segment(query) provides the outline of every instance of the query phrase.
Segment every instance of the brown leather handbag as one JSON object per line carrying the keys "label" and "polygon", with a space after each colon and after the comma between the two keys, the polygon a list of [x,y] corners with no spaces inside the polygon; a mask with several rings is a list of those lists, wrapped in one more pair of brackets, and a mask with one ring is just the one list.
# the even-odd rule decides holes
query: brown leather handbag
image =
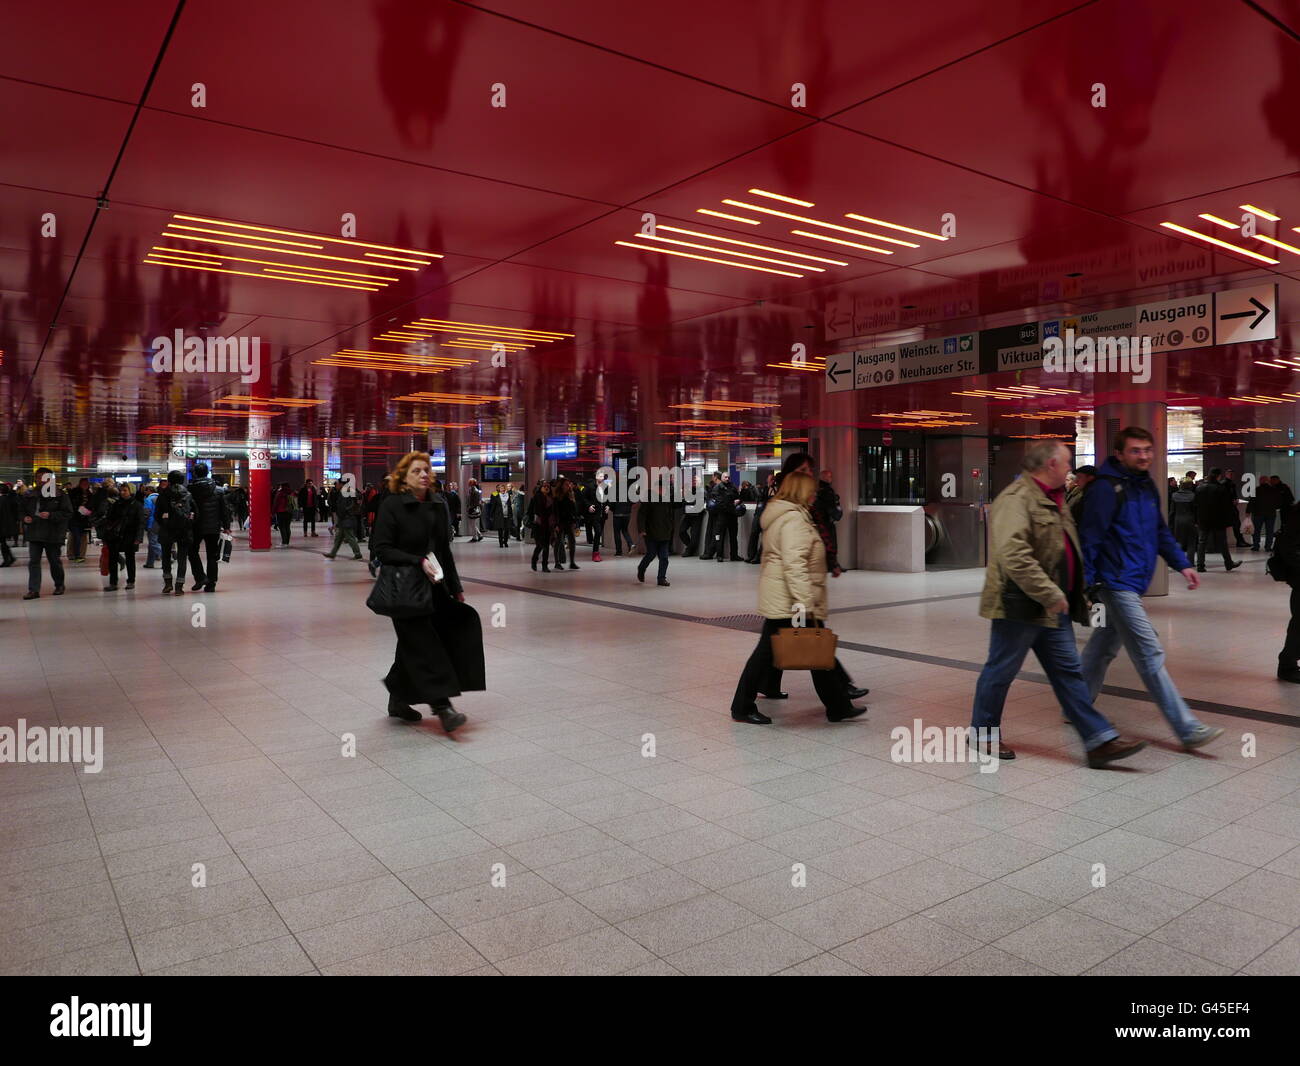
{"label": "brown leather handbag", "polygon": [[771,638],[774,666],[780,670],[828,670],[834,667],[836,657],[837,635],[824,626],[810,627],[791,626],[776,631]]}

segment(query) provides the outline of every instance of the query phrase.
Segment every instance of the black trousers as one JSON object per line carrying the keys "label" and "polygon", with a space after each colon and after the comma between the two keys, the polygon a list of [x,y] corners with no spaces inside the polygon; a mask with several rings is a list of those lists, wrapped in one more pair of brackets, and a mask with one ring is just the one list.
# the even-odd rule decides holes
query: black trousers
{"label": "black trousers", "polygon": [[176,581],[177,585],[183,585],[186,577],[188,557],[192,546],[188,540],[172,538],[166,531],[161,531],[160,536],[160,545],[162,554],[163,574],[165,583],[172,583],[172,570],[173,550],[175,550],[176,566]]}
{"label": "black trousers", "polygon": [[290,541],[290,535],[292,523],[292,514],[287,511],[276,514],[276,523],[280,533],[282,545],[288,545]]}
{"label": "black trousers", "polygon": [[[200,583],[212,589],[217,585],[221,548],[220,533],[196,535],[189,547],[188,557],[191,570],[196,583]],[[204,546],[207,559],[206,569],[199,555],[200,542]]]}
{"label": "black trousers", "polygon": [[681,522],[680,534],[683,544],[683,558],[690,557],[698,554],[700,547],[700,542],[704,519],[704,512],[694,514],[687,513]]}
{"label": "black trousers", "polygon": [[613,532],[616,554],[623,554],[623,542],[626,541],[628,554],[632,552],[634,543],[629,533],[630,514],[626,515],[614,514],[613,519]]}
{"label": "black trousers", "polygon": [[41,584],[42,572],[41,564],[43,557],[48,559],[51,575],[56,589],[63,587],[65,578],[64,568],[60,556],[61,544],[35,541],[28,541],[29,553],[29,574],[28,591],[39,593]]}
{"label": "black trousers", "polygon": [[[779,692],[783,674],[774,665],[771,638],[778,630],[792,627],[791,619],[765,619],[757,645],[746,663],[738,683],[731,708],[733,714],[742,714],[753,708],[758,694],[773,695]],[[848,690],[847,676],[837,660],[834,669],[819,671],[810,671],[816,692],[828,713],[845,713],[851,705]],[[815,626],[822,627],[824,622],[814,621]]]}
{"label": "black trousers", "polygon": [[1279,655],[1279,666],[1285,668],[1295,668],[1300,660],[1300,587],[1292,587],[1290,599],[1290,608],[1291,614],[1284,646]]}
{"label": "black trousers", "polygon": [[109,552],[109,571],[108,580],[110,585],[118,585],[119,566],[124,557],[127,583],[134,584],[135,580],[135,557],[136,545],[132,542],[124,542],[111,539],[106,541]]}
{"label": "black trousers", "polygon": [[[735,560],[738,556],[738,517],[732,512],[719,515],[716,520],[716,557],[721,560],[729,545],[730,559]],[[709,550],[712,554],[712,545]]]}
{"label": "black trousers", "polygon": [[308,528],[310,524],[311,534],[315,535],[316,514],[315,509],[304,510],[302,519],[303,523],[303,532],[304,536],[308,535]]}
{"label": "black trousers", "polygon": [[1196,568],[1204,568],[1206,551],[1214,552],[1221,551],[1226,569],[1233,561],[1231,557],[1226,534],[1226,530],[1207,530],[1201,529],[1198,536],[1196,558]]}
{"label": "black trousers", "polygon": [[532,566],[535,567],[540,557],[543,567],[549,567],[550,552],[551,546],[549,537],[547,537],[536,541],[534,551],[532,557]]}

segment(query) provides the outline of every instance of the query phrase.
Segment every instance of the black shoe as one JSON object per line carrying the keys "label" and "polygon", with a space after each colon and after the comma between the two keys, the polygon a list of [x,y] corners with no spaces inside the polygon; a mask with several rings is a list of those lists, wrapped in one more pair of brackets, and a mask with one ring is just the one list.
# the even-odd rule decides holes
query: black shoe
{"label": "black shoe", "polygon": [[1247,542],[1243,541],[1239,541],[1233,546],[1240,548],[1244,548],[1248,547]]}
{"label": "black shoe", "polygon": [[620,551],[615,553],[615,557],[622,557],[624,553]]}
{"label": "black shoe", "polygon": [[201,590],[204,586],[204,581],[196,581],[191,587],[191,591],[197,591]]}
{"label": "black shoe", "polygon": [[535,572],[539,569],[535,560],[531,564],[531,569]]}
{"label": "black shoe", "polygon": [[205,593],[216,593],[215,585],[206,585],[202,588]]}
{"label": "black shoe", "polygon": [[645,577],[645,569],[638,568],[637,574],[637,578],[640,582],[644,583]]}
{"label": "black shoe", "polygon": [[172,594],[173,590],[173,583],[169,581],[164,584],[164,586],[161,593],[165,595]]}
{"label": "black shoe", "polygon": [[55,587],[53,591],[53,595],[58,596],[62,596],[65,592],[65,587],[61,585]]}
{"label": "black shoe", "polygon": [[580,568],[576,564],[570,563],[568,567],[569,570],[579,570]]}
{"label": "black shoe", "polygon": [[788,693],[783,692],[779,692],[770,695],[759,692],[759,696],[762,698],[774,700],[784,700],[789,698]]}
{"label": "black shoe", "polygon": [[670,582],[665,579],[661,579],[657,581],[657,585],[664,587],[670,587]]}
{"label": "black shoe", "polygon": [[745,722],[758,725],[771,724],[772,719],[758,711],[756,707],[751,706],[749,710],[739,715],[732,711],[731,717],[734,721]]}
{"label": "black shoe", "polygon": [[119,590],[119,586],[116,584],[111,584],[104,587],[104,591],[109,592],[115,592]]}
{"label": "black shoe", "polygon": [[1244,564],[1240,562],[1232,562],[1225,564],[1225,572],[1230,572]]}
{"label": "black shoe", "polygon": [[31,592],[29,591],[23,595],[22,600],[31,600],[39,597],[40,594],[37,592]]}
{"label": "black shoe", "polygon": [[1099,768],[1110,762],[1126,758],[1139,752],[1147,746],[1147,742],[1132,739],[1121,736],[1117,737],[1094,749],[1087,754],[1087,765],[1092,768]]}
{"label": "black shoe", "polygon": [[1277,672],[1277,678],[1280,680],[1300,684],[1300,669],[1294,666],[1290,667],[1279,666]]}
{"label": "black shoe", "polygon": [[450,733],[467,722],[467,717],[462,713],[455,710],[451,703],[447,703],[440,706],[434,706],[433,709],[443,725],[445,732]]}
{"label": "black shoe", "polygon": [[359,554],[353,556],[353,560],[358,561],[362,560],[363,556]]}
{"label": "black shoe", "polygon": [[395,698],[390,696],[388,707],[388,715],[394,717],[410,722],[423,720],[421,714],[413,708],[407,705],[402,703]]}
{"label": "black shoe", "polygon": [[542,572],[546,573],[550,573],[551,571],[549,567],[545,565],[543,565],[542,570]]}
{"label": "black shoe", "polygon": [[850,687],[848,690],[848,695],[851,700],[863,698],[868,695],[870,690],[867,688],[862,688]]}
{"label": "black shoe", "polygon": [[840,722],[849,720],[861,716],[867,712],[867,708],[861,707],[851,706],[846,713],[835,715],[827,711],[827,719],[832,722]]}
{"label": "black shoe", "polygon": [[1201,566],[1196,568],[1197,573],[1206,573],[1207,571],[1205,567]]}
{"label": "black shoe", "polygon": [[178,583],[174,589],[174,594],[178,596],[185,594],[185,589],[183,583]]}
{"label": "black shoe", "polygon": [[128,581],[125,586],[125,590],[130,590],[134,589],[135,585],[134,581]]}
{"label": "black shoe", "polygon": [[1254,552],[1258,552],[1260,549],[1258,545],[1254,545],[1252,546],[1251,546],[1250,550]]}
{"label": "black shoe", "polygon": [[332,559],[336,558],[335,554],[326,553],[322,553],[324,558],[333,560]]}

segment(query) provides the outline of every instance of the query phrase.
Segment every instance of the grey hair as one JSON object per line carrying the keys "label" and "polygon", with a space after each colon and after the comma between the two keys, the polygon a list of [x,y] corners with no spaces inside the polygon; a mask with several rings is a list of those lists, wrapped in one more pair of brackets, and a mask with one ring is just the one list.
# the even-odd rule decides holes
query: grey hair
{"label": "grey hair", "polygon": [[1044,440],[1035,443],[1026,450],[1022,463],[1022,469],[1031,472],[1041,470],[1065,444],[1059,440]]}

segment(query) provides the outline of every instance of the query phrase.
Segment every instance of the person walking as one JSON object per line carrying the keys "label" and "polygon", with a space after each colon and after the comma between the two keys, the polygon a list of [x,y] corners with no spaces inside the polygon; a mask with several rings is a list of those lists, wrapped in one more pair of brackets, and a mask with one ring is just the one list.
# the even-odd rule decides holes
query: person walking
{"label": "person walking", "polygon": [[148,544],[146,559],[143,568],[148,569],[155,568],[161,556],[160,544],[155,522],[156,504],[161,486],[150,485],[141,489],[144,536]]}
{"label": "person walking", "polygon": [[109,563],[108,582],[103,591],[114,592],[119,590],[118,575],[120,565],[124,564],[126,575],[126,590],[132,590],[135,584],[135,555],[144,536],[143,526],[144,520],[142,506],[130,482],[109,486],[107,505],[104,516],[98,524],[98,529],[108,552]]}
{"label": "person walking", "polygon": [[1262,537],[1265,552],[1272,552],[1278,513],[1282,495],[1279,487],[1274,485],[1269,477],[1260,477],[1254,496],[1247,504],[1247,512],[1251,517],[1254,526],[1250,551],[1259,551]]}
{"label": "person walking", "polygon": [[1269,572],[1280,570],[1291,590],[1289,603],[1290,617],[1283,646],[1278,657],[1277,676],[1279,680],[1300,684],[1300,508],[1293,506],[1282,514],[1282,526],[1273,541],[1273,554],[1269,561]]}
{"label": "person walking", "polygon": [[[194,503],[185,484],[183,471],[175,470],[169,473],[166,484],[161,490],[155,508],[156,523],[158,527],[164,577],[163,594],[182,595],[185,591],[186,570],[194,533]],[[176,577],[173,589],[173,555],[176,562]]]}
{"label": "person walking", "polygon": [[419,566],[433,584],[433,614],[392,619],[397,641],[393,663],[383,682],[389,693],[388,714],[408,722],[422,719],[414,704],[429,704],[448,734],[466,723],[466,716],[454,708],[450,698],[485,688],[482,636],[477,614],[464,603],[464,594],[450,546],[450,511],[443,500],[433,500],[431,459],[426,452],[410,452],[400,460],[388,478],[390,493],[380,506],[372,540],[382,566]]}
{"label": "person walking", "polygon": [[[189,563],[194,582],[191,591],[215,592],[219,573],[222,534],[228,534],[231,518],[230,506],[223,486],[217,484],[209,475],[209,468],[205,462],[195,462],[193,469],[194,476],[189,485],[189,492],[194,502],[193,536],[189,548]],[[206,569],[199,555],[200,543],[204,546],[207,559]]]}
{"label": "person walking", "polygon": [[1220,469],[1214,468],[1209,471],[1207,480],[1196,487],[1194,497],[1193,506],[1198,532],[1196,567],[1198,573],[1206,573],[1205,560],[1206,551],[1221,551],[1226,572],[1230,572],[1241,564],[1234,562],[1231,556],[1226,533],[1237,508],[1222,480]]}
{"label": "person walking", "polygon": [[1015,750],[1002,742],[1002,719],[1007,694],[1029,651],[1033,650],[1068,721],[1081,736],[1089,767],[1096,768],[1139,752],[1147,743],[1123,737],[1095,707],[1083,675],[1071,622],[1087,625],[1089,614],[1084,592],[1081,548],[1064,487],[1070,460],[1069,450],[1060,440],[1033,443],[1022,460],[1022,475],[998,495],[990,510],[989,560],[978,613],[991,621],[988,655],[976,686],[971,721],[972,744],[981,752],[1004,760],[1015,759]]}
{"label": "person walking", "polygon": [[293,503],[294,495],[287,482],[282,482],[273,496],[271,509],[275,524],[279,531],[281,539],[281,547],[289,547],[293,515]]}
{"label": "person walking", "polygon": [[510,510],[509,497],[499,484],[488,499],[488,519],[491,527],[497,532],[499,547],[504,548],[508,547],[512,517]]}
{"label": "person walking", "polygon": [[556,557],[557,569],[563,568],[566,545],[569,570],[579,570],[576,561],[576,529],[579,518],[575,487],[571,480],[561,477],[558,481],[555,512],[557,543]]}
{"label": "person walking", "polygon": [[1083,499],[1087,489],[1096,481],[1096,466],[1086,464],[1071,471],[1072,483],[1066,494],[1066,504],[1069,508],[1077,529],[1082,515]]}
{"label": "person walking", "polygon": [[[775,668],[771,639],[778,630],[791,627],[797,619],[822,628],[828,615],[825,547],[808,511],[818,488],[816,479],[805,473],[788,474],[764,516],[765,547],[759,583],[759,613],[765,618],[757,645],[745,665],[733,697],[731,712],[733,720],[757,724],[770,724],[772,719],[759,711],[755,701],[762,687],[780,683],[781,671]],[[867,709],[853,705],[842,669],[812,670],[812,681],[830,722],[842,722],[863,714]]]}
{"label": "person walking", "polygon": [[17,537],[20,526],[20,498],[9,483],[0,481],[0,557],[1,555],[0,568],[12,566],[16,560],[9,541]]}
{"label": "person walking", "polygon": [[316,522],[318,511],[318,492],[311,479],[307,479],[297,494],[297,501],[303,524],[303,536],[317,536],[316,527]]}
{"label": "person walking", "polygon": [[1164,651],[1140,599],[1148,586],[1159,557],[1183,576],[1190,591],[1199,588],[1200,580],[1161,516],[1159,491],[1148,472],[1154,456],[1154,439],[1148,430],[1130,425],[1117,432],[1112,453],[1098,470],[1099,482],[1085,497],[1082,539],[1085,588],[1094,602],[1101,601],[1105,610],[1105,625],[1094,630],[1082,656],[1083,672],[1094,704],[1100,692],[1109,666],[1124,645],[1147,690],[1187,751],[1204,745],[1224,733],[1222,728],[1210,727],[1196,719],[1176,689],[1166,669]]}
{"label": "person walking", "polygon": [[467,493],[465,502],[466,531],[470,539],[470,543],[476,543],[483,539],[479,527],[480,520],[482,515],[482,493],[475,478],[470,478],[467,483]]}
{"label": "person walking", "polygon": [[609,488],[604,474],[598,474],[594,482],[585,494],[587,515],[586,520],[589,532],[589,542],[592,546],[592,562],[601,562],[601,548],[603,543],[604,529],[608,511]]}
{"label": "person walking", "polygon": [[49,468],[42,467],[37,469],[33,487],[27,490],[23,498],[23,517],[24,539],[29,548],[29,571],[28,588],[23,600],[39,599],[42,575],[41,558],[48,559],[55,596],[63,595],[65,574],[60,555],[72,513],[72,508],[68,495],[60,490],[54,475]]}
{"label": "person walking", "polygon": [[702,561],[715,559],[720,517],[719,512],[722,477],[720,472],[714,471],[704,493],[705,500],[703,545],[699,557]]}
{"label": "person walking", "polygon": [[537,571],[539,555],[542,563],[542,572],[550,572],[549,563],[551,544],[554,537],[555,507],[550,484],[539,481],[528,507],[529,520],[535,544],[531,564],[532,570]]}
{"label": "person walking", "polygon": [[723,562],[729,548],[729,557],[731,562],[740,562],[738,547],[738,517],[737,508],[739,501],[738,491],[731,482],[729,471],[723,473],[715,489],[717,504],[714,511],[714,520],[716,544],[716,561]]}
{"label": "person walking", "polygon": [[444,494],[449,510],[452,522],[452,529],[453,539],[460,535],[460,528],[462,505],[457,482],[449,482]]}
{"label": "person walking", "polygon": [[767,503],[774,494],[775,474],[770,473],[762,486],[756,490],[756,508],[751,528],[747,549],[746,562],[752,564],[757,565],[761,563],[761,518]]}
{"label": "person walking", "polygon": [[1196,510],[1195,506],[1196,490],[1194,480],[1185,480],[1180,482],[1170,498],[1170,512],[1169,517],[1172,533],[1180,548],[1189,557],[1195,554],[1199,533],[1196,521]]}
{"label": "person walking", "polygon": [[81,478],[76,486],[68,492],[69,500],[73,510],[68,529],[69,536],[67,558],[69,563],[84,561],[87,536],[88,520],[91,515],[89,508],[91,493],[89,479]]}
{"label": "person walking", "polygon": [[[612,517],[613,537],[616,549],[615,554],[617,558],[624,555],[623,544],[627,544],[627,554],[633,554],[634,543],[629,531],[633,504],[625,499],[615,499],[610,506]],[[671,541],[671,527],[668,534]]]}
{"label": "person walking", "polygon": [[1235,538],[1235,546],[1239,548],[1248,548],[1248,544],[1242,536],[1241,527],[1241,514],[1236,502],[1240,499],[1239,486],[1235,478],[1235,471],[1230,469],[1224,472],[1222,483],[1227,500],[1226,514],[1229,520],[1225,529],[1229,527],[1233,530]]}
{"label": "person walking", "polygon": [[352,549],[354,560],[360,560],[362,556],[357,537],[358,528],[360,524],[361,502],[354,492],[345,493],[337,483],[329,494],[329,503],[333,516],[334,533],[331,549],[324,554],[325,558],[332,559],[336,557],[341,546],[345,543]]}
{"label": "person walking", "polygon": [[637,568],[637,579],[644,584],[646,571],[654,559],[658,558],[657,585],[668,588],[671,584],[666,578],[669,562],[669,551],[672,534],[674,504],[669,501],[653,500],[639,504],[637,517],[639,531],[645,542],[645,552]]}

